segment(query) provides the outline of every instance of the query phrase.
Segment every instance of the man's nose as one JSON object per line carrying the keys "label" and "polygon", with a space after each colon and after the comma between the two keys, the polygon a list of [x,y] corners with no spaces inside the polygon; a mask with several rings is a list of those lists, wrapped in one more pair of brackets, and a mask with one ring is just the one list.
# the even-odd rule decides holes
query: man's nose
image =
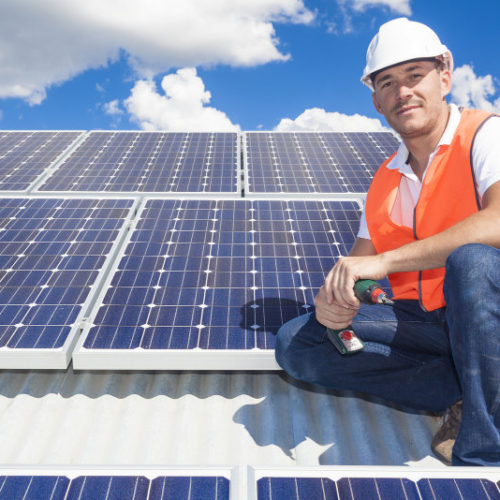
{"label": "man's nose", "polygon": [[397,94],[399,99],[402,100],[406,100],[410,98],[413,94],[411,87],[404,83],[402,83],[397,85]]}

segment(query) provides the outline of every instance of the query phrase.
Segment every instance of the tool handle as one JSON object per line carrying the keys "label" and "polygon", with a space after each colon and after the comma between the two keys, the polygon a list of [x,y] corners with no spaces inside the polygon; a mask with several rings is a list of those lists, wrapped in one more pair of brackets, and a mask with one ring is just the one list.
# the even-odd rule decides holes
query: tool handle
{"label": "tool handle", "polygon": [[356,335],[352,327],[346,327],[348,328],[337,330],[327,328],[327,336],[330,341],[337,349],[342,355],[353,354],[360,351],[364,348],[364,344],[362,340]]}
{"label": "tool handle", "polygon": [[[356,334],[351,326],[338,330],[327,328],[327,337],[342,355],[351,354],[361,351],[364,347],[364,343]],[[373,280],[367,279],[357,280],[354,286],[354,293],[361,303],[370,304],[378,303],[389,304],[393,303],[382,289],[380,284]]]}

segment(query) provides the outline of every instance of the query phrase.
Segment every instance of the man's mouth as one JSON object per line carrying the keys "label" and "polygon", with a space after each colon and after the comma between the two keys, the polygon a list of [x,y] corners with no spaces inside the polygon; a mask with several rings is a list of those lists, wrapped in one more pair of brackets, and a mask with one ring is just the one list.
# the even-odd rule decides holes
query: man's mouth
{"label": "man's mouth", "polygon": [[406,105],[396,109],[396,114],[398,115],[402,115],[415,109],[416,109],[420,107],[417,105]]}

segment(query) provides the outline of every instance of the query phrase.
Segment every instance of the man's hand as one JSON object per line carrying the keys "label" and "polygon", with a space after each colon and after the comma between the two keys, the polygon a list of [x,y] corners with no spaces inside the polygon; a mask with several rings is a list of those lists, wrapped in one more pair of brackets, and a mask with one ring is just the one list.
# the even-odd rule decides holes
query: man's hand
{"label": "man's hand", "polygon": [[371,241],[363,238],[357,238],[350,252],[349,257],[340,258],[328,274],[324,284],[315,298],[316,312],[316,319],[326,327],[334,329],[341,329],[349,326],[357,313],[360,305],[359,300],[355,297],[353,289],[356,281],[362,278],[381,279],[388,274],[384,266],[385,259],[377,254]]}
{"label": "man's hand", "polygon": [[377,254],[379,255],[361,256],[352,256],[340,258],[328,274],[326,278],[323,286],[326,297],[327,304],[336,304],[341,307],[345,308],[358,309],[360,304],[358,299],[355,297],[353,289],[356,281],[363,278],[378,280],[385,278],[388,273],[385,254]]}
{"label": "man's hand", "polygon": [[315,314],[317,321],[328,328],[335,329],[342,329],[350,325],[354,317],[357,313],[359,307],[345,307],[338,305],[335,301],[332,303],[327,303],[325,288],[323,285],[315,298]]}

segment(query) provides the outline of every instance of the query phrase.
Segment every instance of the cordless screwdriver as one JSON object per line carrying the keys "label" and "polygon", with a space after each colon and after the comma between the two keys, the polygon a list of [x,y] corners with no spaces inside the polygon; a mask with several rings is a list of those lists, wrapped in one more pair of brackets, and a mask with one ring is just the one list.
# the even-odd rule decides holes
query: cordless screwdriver
{"label": "cordless screwdriver", "polygon": [[[353,354],[362,350],[364,346],[363,342],[355,333],[351,325],[345,329],[335,330],[327,328],[327,337],[342,355]],[[357,280],[354,286],[354,293],[361,303],[368,304],[380,304],[393,305],[394,303],[383,290],[380,284],[375,281],[367,279]]]}

